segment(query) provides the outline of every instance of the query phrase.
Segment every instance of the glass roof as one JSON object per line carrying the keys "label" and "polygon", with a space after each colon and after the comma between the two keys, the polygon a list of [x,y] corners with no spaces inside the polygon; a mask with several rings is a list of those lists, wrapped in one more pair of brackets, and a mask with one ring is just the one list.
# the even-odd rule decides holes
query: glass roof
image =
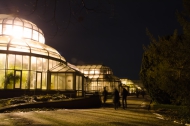
{"label": "glass roof", "polygon": [[85,74],[85,76],[88,76],[90,78],[97,78],[100,76],[98,75],[107,74],[113,74],[112,70],[108,67],[103,65],[98,65],[100,64],[96,65],[78,65],[76,66],[80,71],[81,72]]}
{"label": "glass roof", "polygon": [[59,59],[66,62],[65,58],[60,55],[58,51],[51,47],[47,45],[31,40],[23,39],[11,38],[8,36],[0,36],[0,50],[14,51],[19,52],[24,52],[33,54],[37,54],[51,57]]}
{"label": "glass roof", "polygon": [[15,16],[3,14],[0,14],[0,36],[5,36],[3,35],[7,36],[5,35],[11,36],[15,38],[21,38],[33,40],[41,43],[45,43],[45,40],[44,35],[41,29],[39,29],[36,25],[31,22]]}
{"label": "glass roof", "polygon": [[76,70],[80,71],[76,66],[71,64],[67,62],[67,65],[72,68]]}
{"label": "glass roof", "polygon": [[83,73],[84,73],[84,76],[89,78],[92,79],[102,79],[116,82],[120,82],[120,78],[119,78],[115,76],[114,77],[112,70],[108,67],[103,65],[99,65],[99,64],[97,65],[79,65],[75,66]]}
{"label": "glass roof", "polygon": [[106,75],[105,78],[111,81],[120,81],[120,78],[117,77],[113,75]]}
{"label": "glass roof", "polygon": [[0,51],[4,50],[5,51],[12,51],[30,53],[31,55],[33,54],[37,54],[47,56],[61,60],[66,62],[65,58],[60,55],[58,51],[53,48],[49,46],[44,44],[45,42],[44,34],[43,34],[42,30],[37,27],[36,25],[31,22],[18,17],[12,15],[0,14]]}
{"label": "glass roof", "polygon": [[54,67],[50,69],[50,72],[75,72],[76,70],[65,64],[61,63],[60,63]]}
{"label": "glass roof", "polygon": [[100,65],[77,65],[77,68],[82,69],[88,69],[101,68],[106,66]]}

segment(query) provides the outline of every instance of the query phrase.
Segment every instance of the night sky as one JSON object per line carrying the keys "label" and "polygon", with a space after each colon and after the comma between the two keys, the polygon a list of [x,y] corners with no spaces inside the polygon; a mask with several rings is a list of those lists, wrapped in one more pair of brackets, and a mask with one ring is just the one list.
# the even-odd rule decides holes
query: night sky
{"label": "night sky", "polygon": [[110,67],[113,71],[114,75],[121,78],[125,77],[129,79],[136,80],[140,79],[139,75],[143,51],[143,45],[147,46],[150,42],[148,37],[146,34],[146,27],[157,38],[158,36],[171,35],[176,28],[181,35],[181,28],[178,22],[175,14],[178,9],[179,13],[183,9],[182,4],[182,0],[100,0],[100,3],[96,2],[99,0],[89,0],[85,2],[85,6],[89,9],[87,10],[79,4],[81,0],[73,0],[69,2],[68,0],[58,0],[56,8],[55,19],[51,19],[54,14],[54,2],[48,0],[46,1],[47,5],[45,10],[45,0],[41,0],[35,5],[35,0],[0,0],[0,13],[15,13],[21,17],[31,21],[41,28],[45,35],[47,45],[51,46],[60,52],[61,55],[69,62],[75,65],[82,64],[102,64]]}

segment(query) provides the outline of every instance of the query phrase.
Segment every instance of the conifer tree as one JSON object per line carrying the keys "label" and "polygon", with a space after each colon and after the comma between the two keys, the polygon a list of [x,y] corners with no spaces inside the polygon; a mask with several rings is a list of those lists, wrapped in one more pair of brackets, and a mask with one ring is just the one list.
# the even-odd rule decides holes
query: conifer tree
{"label": "conifer tree", "polygon": [[142,80],[145,87],[148,91],[153,100],[160,103],[170,103],[181,104],[189,106],[190,102],[189,98],[190,96],[189,89],[190,91],[190,7],[190,1],[186,0],[183,1],[184,7],[184,11],[180,13],[178,11],[177,14],[178,20],[181,25],[183,29],[183,34],[179,36],[176,29],[173,34],[174,35],[160,37],[156,40],[147,29],[147,33],[149,37],[151,42],[149,46],[144,48],[144,53],[143,55],[140,76]]}

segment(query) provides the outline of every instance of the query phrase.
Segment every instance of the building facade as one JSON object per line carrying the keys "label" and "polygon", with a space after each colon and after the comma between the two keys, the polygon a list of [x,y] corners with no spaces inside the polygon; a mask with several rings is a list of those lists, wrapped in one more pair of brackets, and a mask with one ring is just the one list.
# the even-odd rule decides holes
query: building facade
{"label": "building facade", "polygon": [[62,92],[70,96],[74,97],[83,95],[83,87],[85,80],[84,74],[78,71],[77,68],[67,62],[65,58],[60,55],[58,51],[51,47],[45,44],[45,40],[43,32],[36,25],[31,22],[15,16],[0,14],[0,98],[16,96],[23,94],[36,94],[49,93]]}
{"label": "building facade", "polygon": [[80,65],[76,66],[68,63],[64,57],[60,55],[58,51],[51,47],[45,44],[45,40],[43,32],[36,25],[31,22],[16,16],[8,15],[4,14],[0,14],[0,98],[16,97],[23,95],[37,95],[41,94],[62,93],[70,97],[79,97],[83,96],[87,92],[101,92],[105,86],[109,92],[112,92],[114,88],[119,88],[121,82],[119,78],[113,75],[112,71],[109,67],[102,65]]}
{"label": "building facade", "polygon": [[118,88],[121,86],[121,82],[119,78],[113,75],[113,71],[109,67],[102,65],[98,64],[94,64],[92,65],[78,65],[76,66],[79,70],[80,71],[84,74],[84,76],[88,77],[87,83],[84,84],[84,90],[87,92],[102,92],[104,87],[106,87],[107,91],[110,93],[112,93],[114,88],[120,89]]}
{"label": "building facade", "polygon": [[145,90],[141,80],[131,80],[127,78],[120,78],[121,82],[123,86],[128,88],[130,94],[135,94],[137,90]]}

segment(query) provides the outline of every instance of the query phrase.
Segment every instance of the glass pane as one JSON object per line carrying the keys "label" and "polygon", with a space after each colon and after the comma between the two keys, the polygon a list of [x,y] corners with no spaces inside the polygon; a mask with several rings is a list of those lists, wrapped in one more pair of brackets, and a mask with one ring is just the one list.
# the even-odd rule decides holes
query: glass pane
{"label": "glass pane", "polygon": [[50,89],[57,89],[57,74],[52,74],[51,77],[51,85]]}
{"label": "glass pane", "polygon": [[15,88],[20,88],[21,84],[21,71],[15,71]]}
{"label": "glass pane", "polygon": [[4,36],[0,36],[0,43],[4,44],[5,42],[5,44],[9,43],[10,39],[9,37]]}
{"label": "glass pane", "polygon": [[37,69],[38,71],[42,71],[42,58],[37,58]]}
{"label": "glass pane", "polygon": [[57,65],[58,63],[58,62],[53,60],[53,67]]}
{"label": "glass pane", "polygon": [[42,62],[43,67],[43,71],[47,71],[48,67],[48,59],[43,58],[43,64]]}
{"label": "glass pane", "polygon": [[14,87],[14,71],[12,70],[7,70],[7,72],[5,78],[5,87],[8,89],[13,89]]}
{"label": "glass pane", "polygon": [[15,69],[22,69],[22,55],[16,55],[16,58]]}
{"label": "glass pane", "polygon": [[3,25],[3,34],[10,35],[12,35],[12,25]]}
{"label": "glass pane", "polygon": [[77,91],[77,96],[82,96],[82,91]]}
{"label": "glass pane", "polygon": [[8,54],[8,68],[10,69],[14,69],[15,59],[15,55],[11,54]]}
{"label": "glass pane", "polygon": [[42,89],[47,89],[47,81],[46,83],[47,77],[47,73],[43,72],[45,73],[42,73]]}
{"label": "glass pane", "polygon": [[12,35],[13,36],[16,38],[21,38],[23,35],[23,27],[19,26],[13,26]]}
{"label": "glass pane", "polygon": [[25,22],[24,25],[26,27],[31,29],[32,27],[33,26],[29,23]]}
{"label": "glass pane", "polygon": [[76,76],[76,90],[82,90],[82,77],[80,76]]}
{"label": "glass pane", "polygon": [[82,76],[79,76],[79,88],[77,89],[82,90]]}
{"label": "glass pane", "polygon": [[5,70],[0,70],[0,89],[4,89],[4,85],[5,75]]}
{"label": "glass pane", "polygon": [[0,50],[7,50],[7,46],[6,48],[7,44],[0,44]]}
{"label": "glass pane", "polygon": [[37,71],[36,70],[36,57],[33,57],[32,55],[31,60],[31,70]]}
{"label": "glass pane", "polygon": [[12,24],[13,20],[6,19],[2,22],[5,24]]}
{"label": "glass pane", "polygon": [[22,21],[18,18],[17,17],[14,21],[14,25],[18,25],[23,26],[23,22],[20,22]]}
{"label": "glass pane", "polygon": [[36,85],[36,72],[32,71],[30,73],[30,89],[35,89]]}
{"label": "glass pane", "polygon": [[38,32],[34,30],[33,31],[33,35],[32,39],[36,40],[37,42],[38,40]]}
{"label": "glass pane", "polygon": [[37,54],[39,54],[48,56],[48,54],[46,50],[39,48],[31,48],[31,52]]}
{"label": "glass pane", "polygon": [[29,71],[22,71],[22,83],[21,88],[24,89],[28,89],[28,85],[29,75]]}
{"label": "glass pane", "polygon": [[37,89],[41,89],[41,76],[42,74],[38,72],[37,75],[37,86],[36,84],[37,88]]}
{"label": "glass pane", "polygon": [[100,74],[100,70],[99,69],[95,69],[95,74]]}
{"label": "glass pane", "polygon": [[54,57],[60,59],[60,55],[54,52],[50,52],[49,50],[49,56]]}
{"label": "glass pane", "polygon": [[73,74],[66,74],[66,89],[71,89],[72,91],[73,87]]}
{"label": "glass pane", "polygon": [[65,74],[63,73],[59,73],[58,76],[58,90],[65,90]]}
{"label": "glass pane", "polygon": [[36,31],[38,31],[38,29],[36,25],[33,25],[33,29]]}
{"label": "glass pane", "polygon": [[23,56],[23,60],[24,58],[23,63],[23,69],[25,70],[29,70],[29,56]]}
{"label": "glass pane", "polygon": [[78,90],[79,86],[79,76],[76,76],[76,90]]}
{"label": "glass pane", "polygon": [[26,38],[30,38],[31,40],[32,36],[32,30],[29,28],[24,28],[24,30],[23,37]]}
{"label": "glass pane", "polygon": [[49,68],[50,70],[53,66],[53,61],[51,60],[49,60]]}
{"label": "glass pane", "polygon": [[89,74],[94,74],[94,70],[92,68],[89,72]]}
{"label": "glass pane", "polygon": [[1,60],[0,65],[0,69],[5,69],[6,56],[6,54],[0,54],[0,62]]}
{"label": "glass pane", "polygon": [[44,45],[45,41],[44,36],[41,34],[39,34],[39,42],[43,43]]}

